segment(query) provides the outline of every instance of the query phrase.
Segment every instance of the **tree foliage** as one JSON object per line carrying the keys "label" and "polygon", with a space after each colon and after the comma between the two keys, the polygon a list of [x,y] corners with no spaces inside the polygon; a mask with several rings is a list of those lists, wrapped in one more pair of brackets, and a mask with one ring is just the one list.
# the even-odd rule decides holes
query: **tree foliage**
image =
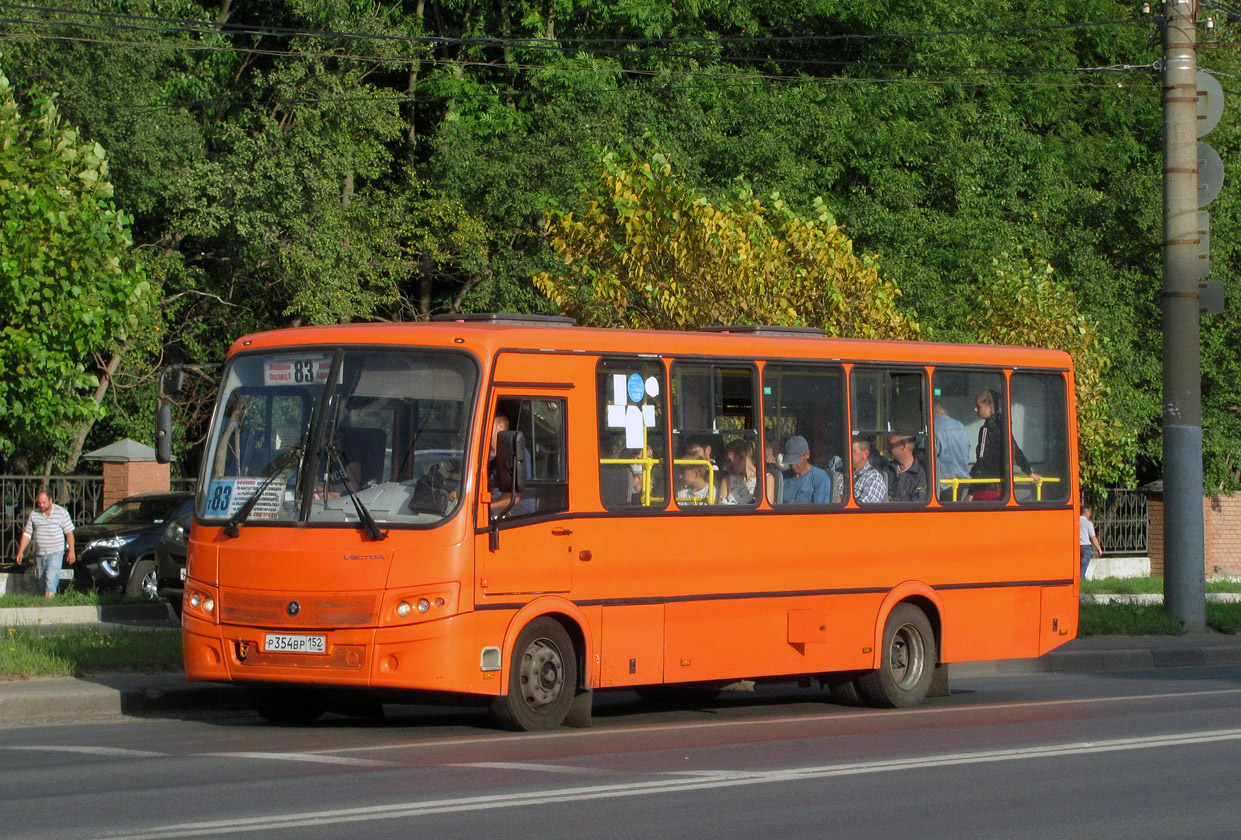
{"label": "tree foliage", "polygon": [[859,337],[915,338],[920,326],[897,306],[899,289],[880,278],[875,259],[854,254],[853,246],[820,198],[814,202],[817,218],[802,218],[776,193],[767,205],[743,186],[730,201],[718,205],[693,192],[675,173],[668,157],[656,150],[646,159],[635,154],[625,162],[608,153],[593,192],[583,194],[581,218],[572,213],[548,214],[545,220],[551,247],[563,265],[558,273],[540,272],[533,281],[560,309],[585,324],[663,329],[690,329],[713,324],[765,324],[821,327],[829,334]]}
{"label": "tree foliage", "polygon": [[[164,299],[153,347],[128,352],[116,379],[138,387],[111,391],[94,444],[149,427],[154,366],[162,360],[218,361],[232,338],[245,331],[327,320],[410,319],[453,309],[548,310],[552,305],[530,280],[543,272],[560,283],[573,275],[549,245],[544,218],[560,218],[597,174],[600,157],[657,137],[685,191],[726,219],[737,242],[791,241],[786,213],[820,229],[818,195],[847,232],[855,255],[879,254],[884,279],[901,288],[898,310],[915,315],[925,337],[970,341],[978,285],[1001,253],[1040,255],[1115,362],[1102,373],[1111,418],[1137,437],[1136,482],[1160,477],[1160,107],[1158,22],[1127,0],[860,3],[841,0],[626,0],[424,0],[378,4],[342,0],[66,0],[51,7],[16,7],[5,21],[5,66],[20,88],[55,90],[66,118],[109,151],[117,198]],[[1236,298],[1241,211],[1235,178],[1211,205],[1212,275],[1229,289],[1229,311],[1203,321],[1204,471],[1212,489],[1241,489],[1234,442],[1241,434]],[[1226,74],[1241,75],[1236,21],[1217,13],[1215,35],[1201,42],[1200,64]],[[1230,108],[1208,141],[1228,160],[1241,150],[1236,114]],[[678,289],[677,299],[714,321],[724,316]]]}
{"label": "tree foliage", "polygon": [[0,75],[0,259],[5,305],[0,316],[0,411],[0,455],[8,456],[19,450],[41,458],[69,447],[78,426],[99,414],[91,393],[99,385],[97,359],[119,346],[147,314],[151,288],[130,257],[129,217],[114,204],[105,149],[63,122],[52,96],[39,96],[24,108],[7,78]]}

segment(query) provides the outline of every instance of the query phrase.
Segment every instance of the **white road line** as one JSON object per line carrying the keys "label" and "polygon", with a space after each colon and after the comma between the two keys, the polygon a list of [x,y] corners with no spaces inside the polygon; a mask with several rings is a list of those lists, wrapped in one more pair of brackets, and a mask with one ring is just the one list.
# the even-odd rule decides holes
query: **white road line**
{"label": "white road line", "polygon": [[35,745],[25,745],[23,746],[5,746],[0,748],[11,750],[63,752],[79,754],[118,757],[130,757],[139,758],[167,756],[167,753],[144,751],[110,747],[75,746]]}
{"label": "white road line", "polygon": [[591,768],[533,763],[507,762],[470,762],[468,763],[457,763],[446,765],[451,767],[484,768],[508,770],[517,770],[552,773],[593,775],[614,774],[610,771]]}
{"label": "white road line", "polygon": [[311,754],[336,754],[398,750],[437,749],[448,746],[468,746],[517,741],[524,742],[552,739],[603,737],[666,732],[723,729],[760,724],[765,727],[820,721],[847,721],[865,718],[940,716],[967,713],[992,712],[1105,703],[1220,696],[1241,694],[1240,688],[1104,697],[994,703],[989,702],[954,706],[924,706],[906,709],[842,711],[837,705],[822,713],[754,718],[667,723],[594,729],[577,729],[546,732],[485,735],[438,739],[422,739],[363,746],[307,751]]}
{"label": "white road line", "polygon": [[741,772],[721,777],[670,779],[577,787],[521,793],[475,796],[313,812],[168,825],[126,835],[109,834],[99,835],[110,840],[158,840],[351,823],[442,814],[640,796],[932,768],[1171,747],[1241,740],[1241,728],[1159,736],[1070,743],[1029,748],[953,753],[876,761],[826,765],[770,771]]}
{"label": "white road line", "polygon": [[388,767],[397,766],[392,762],[370,759],[364,759],[305,753],[249,752],[214,752],[197,754],[204,756],[234,758],[246,758],[262,760],[273,760],[360,766]]}

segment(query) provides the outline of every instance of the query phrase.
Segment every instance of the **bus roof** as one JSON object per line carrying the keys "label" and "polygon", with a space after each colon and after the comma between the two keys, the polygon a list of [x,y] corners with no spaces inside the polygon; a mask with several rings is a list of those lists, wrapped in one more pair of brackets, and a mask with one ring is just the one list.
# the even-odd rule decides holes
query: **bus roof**
{"label": "bus roof", "polygon": [[777,327],[755,331],[751,328],[713,328],[701,331],[665,331],[598,328],[573,326],[563,321],[441,320],[430,322],[375,323],[301,327],[251,334],[239,338],[228,351],[230,357],[237,352],[285,347],[359,345],[456,347],[470,350],[486,360],[500,350],[719,357],[892,362],[1046,367],[1071,370],[1071,356],[1064,351],[1028,347],[823,337],[800,331],[783,332]]}

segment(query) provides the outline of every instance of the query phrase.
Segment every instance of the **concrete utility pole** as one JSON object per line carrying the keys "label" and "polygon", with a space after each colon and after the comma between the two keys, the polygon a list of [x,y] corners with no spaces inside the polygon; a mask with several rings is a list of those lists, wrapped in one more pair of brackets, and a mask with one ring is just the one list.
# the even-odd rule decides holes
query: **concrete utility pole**
{"label": "concrete utility pole", "polygon": [[1164,239],[1162,247],[1163,409],[1163,478],[1165,509],[1164,582],[1165,611],[1191,631],[1205,631],[1204,541],[1199,299],[1197,274],[1198,206],[1196,18],[1197,0],[1168,0],[1164,5],[1163,113],[1164,117]]}

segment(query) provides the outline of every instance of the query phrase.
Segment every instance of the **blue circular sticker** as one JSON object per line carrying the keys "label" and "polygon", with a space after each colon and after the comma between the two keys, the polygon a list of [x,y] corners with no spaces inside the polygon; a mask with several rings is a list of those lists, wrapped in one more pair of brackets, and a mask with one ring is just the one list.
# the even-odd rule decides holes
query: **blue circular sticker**
{"label": "blue circular sticker", "polygon": [[640,374],[632,373],[627,381],[627,391],[630,401],[637,403],[641,403],[645,392],[645,383]]}

